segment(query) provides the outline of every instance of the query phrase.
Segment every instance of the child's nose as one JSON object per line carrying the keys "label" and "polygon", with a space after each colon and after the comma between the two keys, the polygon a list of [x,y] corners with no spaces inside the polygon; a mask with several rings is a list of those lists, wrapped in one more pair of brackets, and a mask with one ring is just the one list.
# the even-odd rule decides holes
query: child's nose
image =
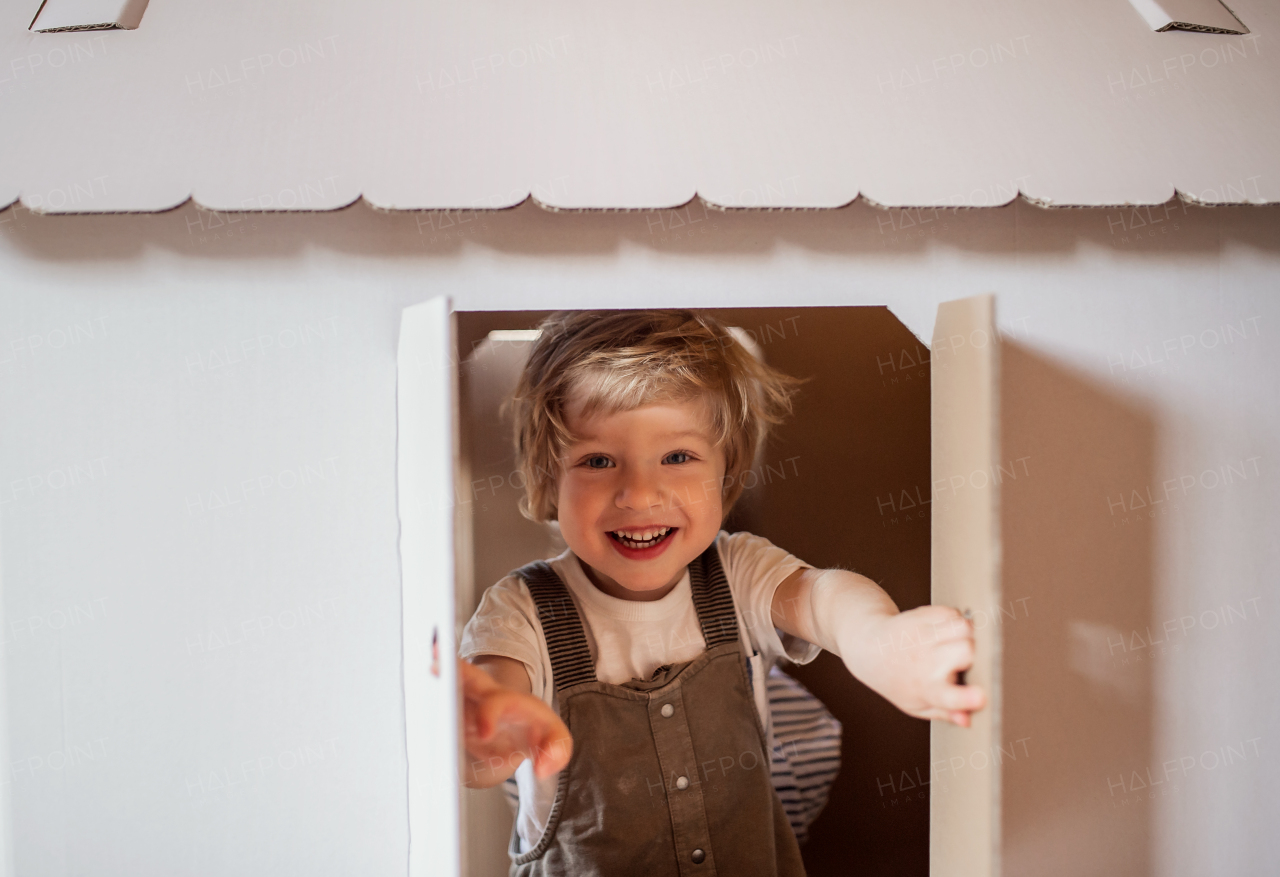
{"label": "child's nose", "polygon": [[662,491],[659,478],[653,473],[640,469],[633,469],[624,473],[616,499],[618,507],[636,510],[647,511],[662,506]]}

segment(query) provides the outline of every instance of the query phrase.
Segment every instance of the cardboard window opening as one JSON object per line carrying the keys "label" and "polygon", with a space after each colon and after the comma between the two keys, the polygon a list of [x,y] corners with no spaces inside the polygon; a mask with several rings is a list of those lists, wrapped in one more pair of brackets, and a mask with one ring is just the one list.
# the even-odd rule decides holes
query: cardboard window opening
{"label": "cardboard window opening", "polygon": [[[400,349],[400,491],[404,572],[406,702],[411,836],[435,852],[410,851],[410,874],[442,874],[441,849],[468,874],[503,873],[510,822],[499,788],[466,791],[451,774],[445,787],[429,771],[444,767],[436,752],[415,753],[420,741],[456,735],[457,699],[446,687],[454,677],[457,635],[484,589],[521,562],[560,553],[550,530],[521,518],[515,507],[521,480],[512,476],[510,433],[497,408],[521,366],[543,311],[451,313],[448,305],[439,299],[405,310]],[[856,565],[881,580],[904,608],[929,602],[929,368],[927,347],[884,307],[707,308],[772,365],[812,381],[801,388],[793,418],[779,429],[757,469],[760,476],[735,507],[724,529],[755,532],[816,566]],[[868,752],[849,752],[847,760],[885,775],[902,762],[923,763],[928,757],[928,727],[904,716],[889,721]],[[923,865],[927,860],[927,809],[920,805],[911,817],[885,811],[878,832],[884,842]],[[853,803],[866,797],[850,766],[843,799],[834,790],[824,816],[853,819]],[[847,675],[833,655],[792,671],[801,680]],[[425,673],[422,652],[434,626],[441,628],[441,677]],[[842,841],[809,842],[809,855],[850,856]],[[447,724],[425,735],[414,724],[421,721]],[[439,816],[450,802],[458,811],[441,825]],[[856,408],[866,415],[851,422],[841,413]],[[897,500],[904,487],[924,501]],[[452,544],[454,554],[445,565],[439,549]],[[415,614],[430,603],[433,615]],[[855,710],[852,700],[835,709]],[[849,529],[864,534],[850,542]]]}

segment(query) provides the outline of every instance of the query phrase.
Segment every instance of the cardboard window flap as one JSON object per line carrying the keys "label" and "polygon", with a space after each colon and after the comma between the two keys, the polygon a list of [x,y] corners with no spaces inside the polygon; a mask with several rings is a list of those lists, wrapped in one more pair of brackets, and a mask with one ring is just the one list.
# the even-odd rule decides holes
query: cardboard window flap
{"label": "cardboard window flap", "polygon": [[[932,480],[936,494],[931,509],[931,603],[968,610],[1001,605],[1000,482],[987,476],[1000,466],[999,398],[1000,336],[996,329],[994,295],[987,294],[939,304],[930,351]],[[935,786],[930,795],[930,874],[940,877],[986,877],[1001,874],[1001,766],[994,760],[981,769],[949,775],[944,794]],[[972,752],[993,752],[1002,739],[1002,632],[996,624],[975,625],[976,653],[965,681],[984,687],[988,698],[987,708],[973,715],[970,729],[941,722],[931,722],[931,765],[952,765],[952,756],[963,766]]]}
{"label": "cardboard window flap", "polygon": [[457,421],[455,375],[452,358],[455,346],[451,304],[447,298],[436,298],[404,310],[397,353],[397,466],[402,586],[402,640],[406,754],[408,765],[409,877],[462,874],[459,852],[461,793],[457,768],[461,744],[459,736],[456,635],[463,627],[456,617],[454,549],[456,436],[450,425]]}
{"label": "cardboard window flap", "polygon": [[41,33],[58,32],[121,29],[137,29],[149,0],[45,0],[38,11],[30,29]]}
{"label": "cardboard window flap", "polygon": [[1155,31],[1184,30],[1209,33],[1232,34],[1242,34],[1250,32],[1227,7],[1217,0],[1129,0],[1134,7]]}

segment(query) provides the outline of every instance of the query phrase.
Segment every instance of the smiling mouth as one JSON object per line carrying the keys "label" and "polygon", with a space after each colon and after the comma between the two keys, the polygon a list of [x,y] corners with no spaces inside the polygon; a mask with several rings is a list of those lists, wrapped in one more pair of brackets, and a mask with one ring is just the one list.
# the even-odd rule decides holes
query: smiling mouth
{"label": "smiling mouth", "polygon": [[678,528],[668,527],[658,527],[636,530],[627,530],[607,531],[610,537],[625,547],[635,550],[641,550],[653,547],[661,543],[675,533]]}

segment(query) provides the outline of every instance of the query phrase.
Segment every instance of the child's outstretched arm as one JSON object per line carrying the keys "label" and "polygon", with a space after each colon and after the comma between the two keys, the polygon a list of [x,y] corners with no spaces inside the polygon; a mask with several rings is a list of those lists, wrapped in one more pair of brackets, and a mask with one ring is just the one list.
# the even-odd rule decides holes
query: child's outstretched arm
{"label": "child's outstretched arm", "polygon": [[473,663],[462,659],[458,662],[464,702],[464,744],[468,758],[463,768],[463,783],[470,788],[487,788],[506,780],[526,758],[533,758],[536,776],[544,778],[562,769],[569,761],[572,751],[572,738],[563,721],[541,700],[532,696],[528,673],[520,661],[496,655],[478,655]]}
{"label": "child's outstretched arm", "polygon": [[958,684],[959,674],[973,666],[974,640],[972,624],[955,609],[931,604],[901,613],[890,597],[873,580],[845,570],[801,569],[788,576],[776,589],[771,606],[774,626],[839,655],[854,676],[908,714],[917,718],[946,720],[968,728],[971,713],[985,706],[985,694],[978,686]]}

